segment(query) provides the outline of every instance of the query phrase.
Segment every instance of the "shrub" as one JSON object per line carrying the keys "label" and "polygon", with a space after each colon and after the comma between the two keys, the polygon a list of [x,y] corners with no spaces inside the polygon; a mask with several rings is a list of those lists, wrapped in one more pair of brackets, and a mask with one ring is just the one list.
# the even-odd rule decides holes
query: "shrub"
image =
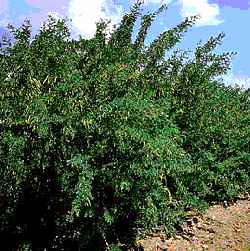
{"label": "shrub", "polygon": [[120,25],[107,41],[105,31],[108,24],[100,20],[94,38],[87,40],[81,38],[77,41],[71,39],[65,20],[56,21],[51,16],[35,37],[31,39],[31,25],[27,20],[21,28],[9,27],[15,39],[14,43],[1,48],[0,87],[0,149],[1,233],[10,248],[52,249],[67,250],[117,249],[115,244],[132,242],[136,237],[163,225],[167,234],[171,234],[184,217],[186,208],[202,208],[213,199],[233,199],[238,193],[249,189],[249,98],[244,91],[225,87],[210,79],[214,76],[226,72],[231,54],[209,57],[209,46],[213,41],[196,49],[196,61],[182,64],[185,53],[180,56],[176,53],[168,60],[164,60],[164,52],[176,45],[197,17],[189,17],[176,27],[163,33],[147,48],[143,45],[148,28],[157,15],[167,8],[164,4],[156,12],[143,16],[140,30],[134,44],[131,40],[132,29],[140,11],[141,2],[138,1],[123,18]]}

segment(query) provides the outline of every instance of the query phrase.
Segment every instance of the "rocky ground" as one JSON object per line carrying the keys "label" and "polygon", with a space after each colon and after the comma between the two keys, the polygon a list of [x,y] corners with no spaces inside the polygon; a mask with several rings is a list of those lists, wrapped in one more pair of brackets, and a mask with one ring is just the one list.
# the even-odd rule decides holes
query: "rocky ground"
{"label": "rocky ground", "polygon": [[182,227],[182,232],[170,239],[166,239],[164,235],[156,234],[140,241],[141,246],[143,247],[145,251],[159,251],[163,250],[172,251],[192,251],[190,250],[199,251],[218,251],[222,250],[231,251],[250,251],[250,197],[248,197],[237,201],[233,204],[229,205],[226,203],[223,205],[216,205],[212,206],[202,215],[200,215],[190,212],[190,217]]}

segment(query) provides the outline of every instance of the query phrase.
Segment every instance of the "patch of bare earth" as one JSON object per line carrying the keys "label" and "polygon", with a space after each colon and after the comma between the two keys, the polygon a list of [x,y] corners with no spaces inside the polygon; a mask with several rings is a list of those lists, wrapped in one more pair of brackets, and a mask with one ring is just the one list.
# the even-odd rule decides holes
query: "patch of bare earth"
{"label": "patch of bare earth", "polygon": [[235,203],[227,207],[220,205],[211,206],[203,215],[200,215],[190,212],[190,217],[182,227],[182,232],[169,239],[165,239],[163,235],[159,234],[151,236],[139,242],[145,251],[159,251],[163,250],[172,251],[192,251],[190,250],[199,251],[217,251],[224,250],[231,251],[229,250],[240,251],[250,251],[250,198],[248,197],[247,199],[239,200]]}

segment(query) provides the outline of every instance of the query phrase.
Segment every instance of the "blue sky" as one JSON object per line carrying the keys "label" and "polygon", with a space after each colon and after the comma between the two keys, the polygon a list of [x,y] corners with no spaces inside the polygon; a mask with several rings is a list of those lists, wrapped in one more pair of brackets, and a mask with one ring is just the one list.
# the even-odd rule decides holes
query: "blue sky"
{"label": "blue sky", "polygon": [[[229,84],[233,85],[236,83],[246,88],[250,88],[250,34],[248,25],[250,24],[250,0],[145,0],[142,9],[143,14],[157,9],[161,4],[165,3],[169,4],[169,8],[157,18],[150,29],[146,40],[146,44],[150,43],[161,33],[167,29],[178,24],[187,16],[199,14],[201,17],[197,23],[185,35],[181,43],[177,45],[175,49],[179,48],[185,50],[194,50],[199,40],[206,42],[210,36],[215,36],[224,31],[226,35],[222,44],[214,51],[220,53],[230,51],[234,51],[238,53],[233,59],[231,69],[223,79]],[[30,19],[35,33],[43,21],[45,21],[49,13],[58,17],[68,17],[72,19],[71,27],[73,35],[80,34],[84,37],[90,38],[94,35],[95,29],[95,22],[102,18],[111,20],[110,31],[113,24],[118,24],[124,14],[128,11],[135,0],[34,0],[0,0],[0,35],[3,34],[5,26],[10,22],[16,26],[21,24],[25,18]],[[133,37],[135,37],[139,27],[140,19],[136,23]]]}

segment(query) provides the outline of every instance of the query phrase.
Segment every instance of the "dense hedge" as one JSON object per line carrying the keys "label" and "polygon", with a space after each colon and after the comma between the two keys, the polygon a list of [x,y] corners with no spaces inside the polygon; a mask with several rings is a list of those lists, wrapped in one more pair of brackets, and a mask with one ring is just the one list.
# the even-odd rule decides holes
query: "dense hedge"
{"label": "dense hedge", "polygon": [[227,72],[233,53],[212,54],[212,50],[221,42],[224,34],[210,38],[208,42],[197,46],[193,59],[188,60],[186,52],[175,51],[169,59],[164,58],[165,51],[173,48],[181,39],[183,35],[196,21],[196,16],[185,19],[181,24],[163,33],[148,46],[143,46],[147,31],[156,16],[166,9],[165,5],[155,12],[143,16],[140,30],[135,41],[130,40],[134,24],[140,13],[141,2],[139,0],[123,18],[120,25],[112,34],[110,39],[105,38],[107,23],[99,21],[94,39],[72,40],[65,20],[56,20],[50,17],[35,37],[31,38],[31,25],[27,20],[19,29],[9,26],[15,43],[2,39],[0,58],[0,199],[0,234],[9,250],[45,250],[111,250],[114,244],[126,250],[138,236],[163,226],[167,234],[171,234],[184,218],[187,209],[203,209],[213,200],[234,200],[239,194],[249,190],[250,157],[249,153],[250,121],[249,91],[225,86],[213,78]]}

